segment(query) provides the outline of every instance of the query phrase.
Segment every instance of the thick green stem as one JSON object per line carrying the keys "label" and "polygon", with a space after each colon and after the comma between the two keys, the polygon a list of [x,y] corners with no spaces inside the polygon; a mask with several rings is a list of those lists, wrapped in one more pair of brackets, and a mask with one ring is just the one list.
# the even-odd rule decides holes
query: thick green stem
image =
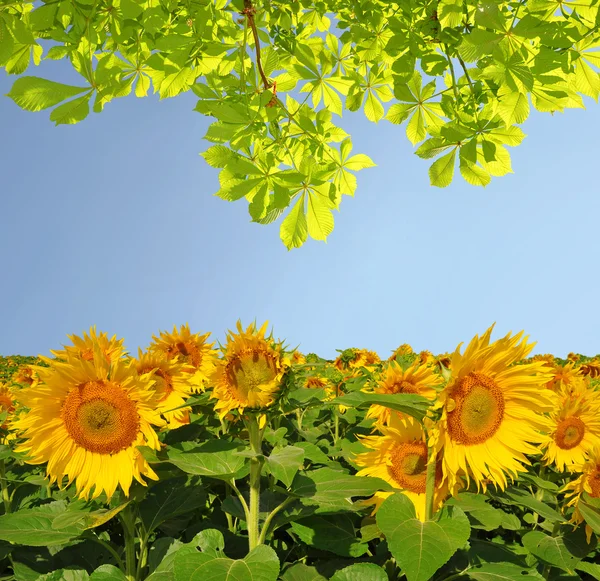
{"label": "thick green stem", "polygon": [[259,526],[260,482],[263,463],[262,452],[262,431],[258,425],[258,418],[253,414],[247,422],[251,449],[255,454],[250,461],[250,484],[249,507],[248,521],[247,521],[249,541],[249,551],[251,551],[260,544]]}
{"label": "thick green stem", "polygon": [[5,461],[0,459],[0,483],[5,514],[11,513],[11,501],[9,492],[8,488],[8,484],[5,476],[6,472]]}
{"label": "thick green stem", "polygon": [[127,506],[120,514],[124,534],[125,548],[125,576],[128,581],[136,581],[137,575],[137,568],[135,548],[135,530],[134,517],[129,506]]}
{"label": "thick green stem", "polygon": [[337,410],[335,414],[334,425],[334,445],[337,445],[339,438],[339,416]]}
{"label": "thick green stem", "polygon": [[436,454],[434,448],[429,448],[428,453],[428,461],[426,479],[426,509],[425,516],[426,520],[431,520],[434,514],[435,485],[436,473]]}

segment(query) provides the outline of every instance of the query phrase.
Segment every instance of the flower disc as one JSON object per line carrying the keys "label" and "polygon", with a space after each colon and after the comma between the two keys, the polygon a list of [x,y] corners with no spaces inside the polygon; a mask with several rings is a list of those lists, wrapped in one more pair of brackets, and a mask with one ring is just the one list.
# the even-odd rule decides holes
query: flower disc
{"label": "flower disc", "polygon": [[480,373],[472,373],[460,380],[450,394],[446,404],[448,427],[450,437],[454,442],[469,445],[483,443],[496,434],[502,422],[504,415],[505,404],[502,391],[492,379]]}
{"label": "flower disc", "polygon": [[135,440],[139,431],[140,421],[135,404],[122,389],[119,385],[109,381],[91,381],[76,387],[69,392],[63,403],[61,414],[65,427],[75,444],[91,452],[102,454],[115,454],[129,447]]}

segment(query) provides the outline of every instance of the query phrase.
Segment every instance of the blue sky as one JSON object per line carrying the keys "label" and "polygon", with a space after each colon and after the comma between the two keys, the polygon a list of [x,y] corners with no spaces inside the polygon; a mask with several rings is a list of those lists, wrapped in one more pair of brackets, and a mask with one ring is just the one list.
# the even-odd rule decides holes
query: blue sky
{"label": "blue sky", "polygon": [[[524,329],[537,344],[534,352],[597,354],[600,350],[600,327],[597,225],[600,208],[597,173],[600,108],[591,101],[587,109],[552,115],[534,113],[523,127],[528,136],[521,146],[511,149],[514,174],[496,179],[485,189],[468,186],[460,177],[447,189],[431,188],[427,174],[428,162],[415,156],[401,126],[368,123],[362,113],[345,113],[341,124],[354,138],[354,151],[368,154],[379,166],[359,172],[357,196],[345,199],[328,244],[313,241],[289,253],[279,239],[279,224],[264,226],[251,223],[245,202],[228,203],[211,195],[218,189],[218,173],[197,154],[209,145],[202,140],[209,120],[193,111],[195,96],[186,95],[160,102],[156,97],[118,99],[77,126],[53,126],[46,112],[23,112],[7,97],[0,97],[1,142],[0,247],[2,251],[2,282],[0,286],[0,354],[46,354],[92,325],[123,338],[131,353],[148,344],[153,334],[188,321],[195,331],[211,331],[219,341],[240,317],[244,324],[269,319],[276,335],[306,351],[333,358],[335,350],[353,346],[371,348],[384,357],[404,341],[418,350],[449,351],[496,322],[495,336]],[[27,74],[74,82],[64,63],[47,63]],[[8,92],[13,80],[0,72],[0,95]]]}

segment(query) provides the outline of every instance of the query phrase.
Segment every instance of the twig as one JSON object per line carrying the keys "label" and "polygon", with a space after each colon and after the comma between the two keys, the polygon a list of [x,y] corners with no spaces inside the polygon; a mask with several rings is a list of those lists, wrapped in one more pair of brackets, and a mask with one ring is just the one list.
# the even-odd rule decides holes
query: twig
{"label": "twig", "polygon": [[245,16],[248,24],[252,30],[255,43],[255,45],[257,68],[262,80],[265,89],[270,89],[272,85],[268,80],[263,69],[261,59],[260,44],[257,30],[254,18],[256,12],[256,8],[253,5],[251,0],[244,0],[244,9],[241,14]]}

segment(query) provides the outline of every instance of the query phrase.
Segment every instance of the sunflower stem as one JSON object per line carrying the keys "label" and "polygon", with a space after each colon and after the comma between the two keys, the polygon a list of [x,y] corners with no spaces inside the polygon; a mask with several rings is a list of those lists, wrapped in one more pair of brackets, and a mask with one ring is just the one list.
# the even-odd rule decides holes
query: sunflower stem
{"label": "sunflower stem", "polygon": [[257,415],[251,415],[247,423],[251,448],[255,455],[250,460],[250,484],[249,507],[248,521],[249,551],[251,551],[262,542],[259,533],[260,487],[261,473],[264,460],[262,456],[262,441],[263,431],[259,427]]}
{"label": "sunflower stem", "polygon": [[436,454],[435,449],[432,447],[428,449],[428,461],[426,477],[426,495],[425,518],[427,520],[431,520],[434,514],[435,483],[436,471]]}
{"label": "sunflower stem", "polygon": [[120,514],[122,524],[124,533],[125,549],[125,576],[128,581],[136,581],[137,573],[137,568],[135,546],[135,528],[133,516],[130,508],[128,505]]}
{"label": "sunflower stem", "polygon": [[5,514],[11,513],[11,501],[8,488],[8,484],[5,476],[6,472],[5,461],[0,459],[0,484],[1,488]]}

